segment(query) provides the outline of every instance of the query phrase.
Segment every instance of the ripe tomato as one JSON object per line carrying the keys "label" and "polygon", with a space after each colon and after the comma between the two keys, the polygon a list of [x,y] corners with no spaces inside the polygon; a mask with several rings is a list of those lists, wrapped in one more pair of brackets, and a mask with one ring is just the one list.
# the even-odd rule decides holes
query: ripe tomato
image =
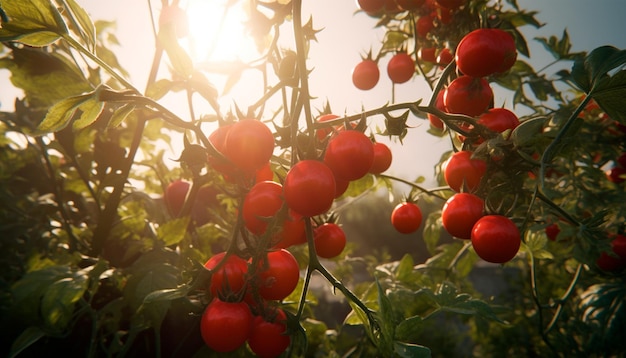
{"label": "ripe tomato", "polygon": [[467,240],[471,239],[472,228],[477,221],[483,216],[484,202],[480,197],[469,193],[457,193],[448,199],[444,205],[441,214],[442,224],[445,230],[451,235],[458,238]]}
{"label": "ripe tomato", "polygon": [[391,223],[398,232],[405,234],[413,233],[419,229],[422,221],[422,213],[420,207],[414,203],[410,202],[403,202],[396,205],[391,214]]}
{"label": "ripe tomato", "polygon": [[256,316],[253,321],[250,335],[248,339],[248,345],[252,351],[260,358],[274,358],[280,356],[289,346],[291,341],[290,337],[287,333],[286,319],[286,315],[282,309],[278,308],[273,316],[266,319],[261,316]]}
{"label": "ripe tomato", "polygon": [[325,223],[314,229],[314,237],[315,249],[318,256],[324,258],[333,258],[339,255],[344,249],[346,245],[346,236],[344,230],[338,225],[334,223]]}
{"label": "ripe tomato", "polygon": [[[438,117],[432,114],[428,113],[427,116],[431,127],[432,127],[439,130],[443,130],[444,128],[444,122]],[[435,107],[440,110],[446,113],[446,109],[444,103],[444,90],[437,92],[437,96],[435,102]]]}
{"label": "ripe tomato", "polygon": [[404,11],[411,11],[419,9],[423,4],[424,4],[425,0],[396,0],[396,2],[399,8]]}
{"label": "ripe tomato", "polygon": [[267,252],[266,260],[262,260],[259,264],[258,285],[258,291],[260,296],[267,300],[282,300],[291,294],[295,289],[299,280],[299,268],[298,263],[293,255],[288,251],[284,249]]}
{"label": "ripe tomato", "polygon": [[606,252],[602,252],[596,261],[596,264],[601,270],[609,272],[618,271],[626,267],[626,258],[611,255]]}
{"label": "ripe tomato", "polygon": [[369,15],[373,15],[377,14],[382,11],[385,4],[385,0],[357,0],[357,5],[358,7]]}
{"label": "ripe tomato", "polygon": [[428,15],[424,16],[422,16],[417,19],[416,24],[416,32],[418,36],[419,37],[423,38],[427,37],[427,36],[434,27],[434,23],[432,17]]}
{"label": "ripe tomato", "polygon": [[240,169],[247,173],[254,173],[268,163],[273,153],[274,147],[274,138],[270,129],[263,123],[255,119],[244,119],[234,123],[228,132],[224,142],[224,153],[227,158]]}
{"label": "ripe tomato", "polygon": [[472,230],[471,237],[472,245],[477,255],[487,262],[496,263],[504,263],[513,259],[519,250],[521,243],[520,234],[518,229],[514,222],[507,217],[500,215],[486,215],[479,219],[475,224]]}
{"label": "ripe tomato", "polygon": [[380,71],[376,62],[370,59],[365,59],[355,66],[352,72],[352,80],[355,87],[361,90],[369,90],[375,87],[379,80],[380,76]]}
{"label": "ripe tomato", "polygon": [[200,325],[201,335],[206,345],[214,351],[223,353],[233,351],[245,344],[249,338],[252,331],[254,318],[247,304],[243,302],[225,302],[215,297],[207,306],[201,318]]}
{"label": "ripe tomato", "polygon": [[626,179],[626,168],[616,166],[606,172],[606,175],[609,180],[614,183],[618,184],[624,182]]}
{"label": "ripe tomato", "polygon": [[435,0],[439,5],[445,8],[450,9],[456,9],[460,7],[465,4],[467,0]]}
{"label": "ripe tomato", "polygon": [[493,99],[493,92],[488,82],[483,78],[479,78],[467,76],[460,76],[451,82],[446,89],[444,95],[444,105],[449,113],[463,114],[472,117],[480,115],[488,109]]}
{"label": "ripe tomato", "polygon": [[362,132],[355,130],[345,130],[339,132],[331,138],[325,150],[324,161],[332,171],[337,178],[350,181],[358,179],[366,175],[372,165],[374,158],[374,148],[372,142],[369,137]]}
{"label": "ripe tomato", "polygon": [[314,160],[302,160],[294,165],[288,172],[285,178],[283,186],[284,194],[284,198],[289,208],[302,215],[307,217],[323,214],[329,210],[335,198],[336,182],[332,171],[327,165],[320,161]]}
{"label": "ripe tomato", "polygon": [[418,58],[422,61],[433,63],[437,61],[436,53],[436,49],[435,47],[431,47],[425,48],[423,47],[418,50]]}
{"label": "ripe tomato", "polygon": [[256,171],[255,176],[255,183],[261,182],[264,181],[270,181],[274,179],[274,174],[272,170],[271,166],[269,162],[267,162],[263,167]]}
{"label": "ripe tomato", "polygon": [[444,172],[444,178],[447,183],[454,191],[459,192],[464,188],[469,191],[472,192],[478,187],[486,170],[486,163],[484,160],[476,158],[472,158],[472,152],[468,151],[460,151],[453,154],[448,160],[445,165]]}
{"label": "ripe tomato", "polygon": [[305,231],[305,223],[302,216],[289,208],[287,217],[284,221],[281,229],[278,233],[275,242],[274,248],[280,249],[281,248],[287,248],[294,245],[304,244],[307,241]]}
{"label": "ripe tomato", "polygon": [[392,153],[390,149],[386,144],[378,142],[373,143],[374,154],[374,158],[371,166],[368,173],[376,174],[380,174],[387,170],[391,166],[392,160]]}
{"label": "ripe tomato", "polygon": [[552,241],[556,241],[557,238],[560,231],[559,225],[557,223],[553,223],[545,227],[545,232],[548,239]]}
{"label": "ripe tomato", "polygon": [[283,198],[283,189],[281,184],[271,181],[264,181],[254,185],[245,196],[242,207],[242,214],[245,225],[248,230],[256,235],[261,235],[266,231],[268,224],[268,220],[278,212],[284,203]]}
{"label": "ripe tomato", "polygon": [[626,235],[617,235],[613,240],[611,243],[612,248],[613,252],[619,256],[624,259],[626,259]]}
{"label": "ripe tomato", "polygon": [[482,28],[473,31],[464,36],[459,43],[457,47],[455,56],[458,69],[464,74],[473,77],[482,77],[497,73],[506,72],[512,67],[516,60],[517,56],[517,52],[513,36],[503,30],[497,29]]}
{"label": "ripe tomato", "polygon": [[[335,130],[334,129],[333,127],[324,127],[326,128],[321,128],[316,130],[316,136],[319,141],[322,141]],[[328,121],[339,118],[339,116],[332,114],[323,114],[317,118],[317,122],[320,123]]]}
{"label": "ripe tomato", "polygon": [[410,80],[413,76],[415,72],[415,64],[413,60],[410,55],[405,52],[399,52],[392,57],[388,63],[387,68],[387,73],[389,77],[393,83],[404,83]]}
{"label": "ripe tomato", "polygon": [[339,179],[340,178],[335,178],[336,187],[335,188],[335,198],[338,198],[342,196],[347,190],[349,188],[350,182],[349,180]]}
{"label": "ripe tomato", "polygon": [[436,62],[438,64],[442,67],[444,67],[448,65],[454,58],[454,56],[448,48],[443,48],[437,57]]}
{"label": "ripe tomato", "polygon": [[514,113],[507,109],[503,108],[492,108],[480,115],[477,122],[485,126],[494,132],[501,133],[507,130],[511,130],[515,128],[519,125],[519,119]]}
{"label": "ripe tomato", "polygon": [[[245,275],[247,274],[248,268],[247,261],[235,255],[230,255],[226,260],[211,276],[210,291],[214,298],[220,295],[228,295],[232,293],[238,294],[246,285]],[[203,266],[207,269],[212,270],[224,259],[226,252],[221,252],[212,256]]]}
{"label": "ripe tomato", "polygon": [[[232,127],[232,123],[219,127],[211,133],[208,137],[209,141],[216,150],[221,153],[225,156],[224,152],[225,142],[227,136]],[[223,158],[209,154],[208,157],[208,161],[209,165],[222,174],[227,177],[231,177],[236,174],[236,170],[227,158]]]}
{"label": "ripe tomato", "polygon": [[190,187],[190,183],[181,179],[172,182],[167,186],[164,195],[164,199],[167,207],[169,211],[172,216],[177,217],[180,213],[183,207],[188,192]]}

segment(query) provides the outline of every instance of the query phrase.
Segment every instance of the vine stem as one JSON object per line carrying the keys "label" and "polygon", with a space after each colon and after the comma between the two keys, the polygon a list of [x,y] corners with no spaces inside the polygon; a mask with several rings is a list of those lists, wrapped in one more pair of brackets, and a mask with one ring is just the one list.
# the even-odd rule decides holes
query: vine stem
{"label": "vine stem", "polygon": [[397,181],[410,186],[421,191],[422,192],[435,197],[443,201],[448,200],[444,196],[434,193],[440,191],[449,190],[449,187],[439,187],[431,189],[427,189],[413,182],[397,177],[384,174],[377,174],[382,178],[388,179],[392,180]]}

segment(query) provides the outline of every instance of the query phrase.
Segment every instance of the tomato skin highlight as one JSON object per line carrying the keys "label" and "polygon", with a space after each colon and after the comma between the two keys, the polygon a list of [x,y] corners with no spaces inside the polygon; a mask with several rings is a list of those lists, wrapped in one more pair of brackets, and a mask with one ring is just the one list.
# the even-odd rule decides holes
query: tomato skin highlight
{"label": "tomato skin highlight", "polygon": [[329,140],[324,157],[324,161],[332,171],[337,178],[350,181],[359,179],[366,175],[371,167],[374,159],[374,149],[371,140],[362,132],[354,130],[342,130]]}
{"label": "tomato skin highlight", "polygon": [[414,203],[410,202],[403,202],[396,205],[391,214],[391,223],[398,232],[405,234],[409,234],[418,230],[421,225],[422,217],[422,213],[420,207]]}
{"label": "tomato skin highlight", "polygon": [[364,90],[370,90],[376,86],[380,78],[380,71],[376,62],[370,59],[367,59],[362,61],[353,68],[352,75],[352,80],[354,85],[357,89]]}
{"label": "tomato skin highlight", "polygon": [[221,301],[220,299],[214,298],[206,308],[202,316],[200,324],[202,338],[207,346],[213,350],[222,353],[233,351],[245,344],[249,338],[252,328],[253,320],[253,316],[247,304],[243,302],[238,302],[234,303]]}
{"label": "tomato skin highlight", "polygon": [[512,260],[517,254],[521,244],[520,233],[515,223],[507,217],[500,215],[486,215],[479,219],[475,224],[472,230],[471,238],[472,246],[479,257],[488,262],[501,264]]}
{"label": "tomato skin highlight", "polygon": [[336,183],[333,172],[327,165],[320,161],[314,160],[302,160],[294,165],[287,173],[283,186],[285,201],[290,208],[303,216],[307,217],[319,215],[328,211],[332,205],[335,198]]}
{"label": "tomato skin highlight", "polygon": [[346,236],[344,230],[338,225],[334,223],[325,223],[314,229],[314,237],[315,249],[318,256],[324,258],[334,258],[342,253],[346,245]]}
{"label": "tomato skin highlight", "polygon": [[483,216],[484,208],[484,200],[477,196],[469,193],[457,193],[447,200],[443,207],[441,216],[443,228],[451,235],[458,238],[466,240],[471,239],[471,234],[475,223]]}
{"label": "tomato skin highlight", "polygon": [[251,350],[260,358],[274,358],[279,356],[289,347],[291,340],[290,336],[286,334],[287,330],[286,321],[287,317],[283,310],[279,308],[276,312],[274,319],[271,321],[266,321],[263,317],[259,316],[254,317],[251,332],[247,342]]}

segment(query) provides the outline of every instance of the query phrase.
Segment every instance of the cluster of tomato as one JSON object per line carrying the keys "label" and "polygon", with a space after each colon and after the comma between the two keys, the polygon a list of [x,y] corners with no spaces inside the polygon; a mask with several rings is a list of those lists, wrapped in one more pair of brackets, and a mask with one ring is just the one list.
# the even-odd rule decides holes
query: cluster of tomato
{"label": "cluster of tomato", "polygon": [[[377,18],[384,16],[392,17],[401,13],[409,13],[415,17],[415,34],[419,39],[424,41],[432,30],[439,26],[450,24],[452,20],[452,14],[465,4],[467,0],[358,0],[356,6],[370,16]],[[399,84],[409,81],[414,75],[416,68],[415,60],[405,51],[396,51],[387,64],[387,74],[392,83]],[[372,59],[370,55],[355,66],[352,72],[353,84],[360,90],[370,90],[376,86],[380,78],[380,71],[378,65],[378,59]],[[443,68],[453,60],[453,55],[448,47],[439,48],[429,46],[420,48],[417,54],[420,60],[437,64]]]}
{"label": "cluster of tomato", "polygon": [[[246,344],[259,357],[279,356],[291,344],[287,329],[287,315],[279,303],[295,291],[300,275],[299,263],[287,248],[307,243],[307,216],[315,219],[311,221],[313,252],[320,258],[334,258],[341,254],[346,246],[346,236],[341,226],[336,223],[332,215],[327,215],[336,199],[342,196],[351,182],[370,174],[380,174],[390,167],[393,155],[387,145],[374,141],[362,131],[334,123],[341,120],[337,115],[323,114],[316,119],[321,126],[315,132],[316,154],[295,162],[281,178],[272,170],[270,162],[275,146],[274,135],[267,125],[257,119],[244,119],[218,127],[208,138],[214,150],[208,156],[208,165],[238,189],[232,191],[233,195],[242,195],[241,206],[238,210],[241,219],[244,247],[215,254],[203,265],[211,273],[210,286],[210,301],[201,318],[201,334],[207,346],[218,352],[230,352]],[[164,199],[173,217],[181,215],[192,185],[182,179],[170,183],[165,192]],[[198,189],[194,203],[206,209],[208,203],[217,204],[216,193],[209,184]],[[198,222],[197,215],[192,209],[191,216]],[[277,168],[278,174],[285,168]],[[338,120],[332,123],[323,122]]]}

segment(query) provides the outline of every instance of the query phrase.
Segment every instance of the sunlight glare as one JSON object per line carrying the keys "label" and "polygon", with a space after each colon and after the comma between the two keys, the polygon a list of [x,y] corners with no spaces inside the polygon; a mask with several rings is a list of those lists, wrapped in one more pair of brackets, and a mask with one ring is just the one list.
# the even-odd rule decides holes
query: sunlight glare
{"label": "sunlight glare", "polygon": [[247,17],[240,1],[226,10],[227,0],[189,0],[186,11],[189,19],[190,39],[190,51],[193,58],[196,62],[215,61],[233,61],[237,60],[250,61],[256,56],[254,41],[246,34],[244,22]]}

